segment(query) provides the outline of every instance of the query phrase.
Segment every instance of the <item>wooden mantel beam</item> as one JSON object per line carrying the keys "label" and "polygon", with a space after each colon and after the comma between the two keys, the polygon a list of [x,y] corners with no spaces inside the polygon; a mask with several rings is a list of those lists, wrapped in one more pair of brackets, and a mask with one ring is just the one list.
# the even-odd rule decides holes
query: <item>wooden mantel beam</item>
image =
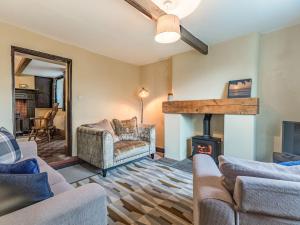
{"label": "wooden mantel beam", "polygon": [[221,114],[244,115],[255,115],[259,113],[259,98],[237,98],[235,99],[217,99],[201,100],[179,101],[171,101],[163,102],[162,109],[163,107],[163,113],[172,114]]}

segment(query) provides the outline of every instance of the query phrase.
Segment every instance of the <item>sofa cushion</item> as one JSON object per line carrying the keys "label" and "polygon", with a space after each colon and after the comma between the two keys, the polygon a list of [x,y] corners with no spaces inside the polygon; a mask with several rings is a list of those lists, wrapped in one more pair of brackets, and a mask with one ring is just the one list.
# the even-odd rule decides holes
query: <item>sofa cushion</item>
{"label": "sofa cushion", "polygon": [[116,161],[131,157],[136,155],[141,154],[145,152],[149,152],[149,143],[148,143],[144,141],[118,141],[120,142],[116,142],[114,146],[114,153],[115,159]]}
{"label": "sofa cushion", "polygon": [[47,173],[41,173],[37,174],[0,174],[0,203],[1,201],[0,208],[0,216],[4,215],[17,210],[28,206],[38,202],[49,198],[53,196],[53,194],[50,188],[48,181]]}
{"label": "sofa cushion", "polygon": [[137,117],[133,117],[132,119],[124,120],[113,119],[113,121],[115,129],[116,134],[119,136],[120,140],[124,141],[127,140],[131,141],[135,140],[139,140],[138,134]]}
{"label": "sofa cushion", "polygon": [[0,164],[0,173],[17,174],[36,174],[40,173],[39,165],[38,164],[37,159],[33,158],[32,159],[28,159],[23,161],[18,162],[14,164]]}
{"label": "sofa cushion", "polygon": [[114,129],[113,128],[111,123],[106,119],[103,120],[97,123],[89,124],[81,125],[83,126],[91,128],[97,128],[95,129],[105,130],[112,134],[114,141],[115,142],[119,141],[119,137],[116,134]]}
{"label": "sofa cushion", "polygon": [[9,131],[2,127],[1,129],[0,127],[0,163],[7,164],[14,163],[22,158],[22,154],[19,146],[15,138]]}
{"label": "sofa cushion", "polygon": [[290,161],[286,162],[282,162],[278,163],[279,165],[288,166],[299,166],[300,165],[300,161]]}
{"label": "sofa cushion", "polygon": [[300,166],[292,166],[290,167],[279,165],[275,163],[268,163],[249,160],[240,159],[232,157],[219,156],[219,166],[220,170],[223,175],[223,182],[226,188],[231,192],[233,192],[237,176],[241,176],[256,177],[274,179],[278,180],[295,181],[300,182]]}

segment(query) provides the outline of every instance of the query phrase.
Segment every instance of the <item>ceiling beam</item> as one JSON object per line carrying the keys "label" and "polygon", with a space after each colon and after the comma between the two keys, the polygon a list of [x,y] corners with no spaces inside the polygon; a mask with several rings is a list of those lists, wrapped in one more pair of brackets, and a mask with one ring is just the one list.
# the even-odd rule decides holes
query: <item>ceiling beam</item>
{"label": "ceiling beam", "polygon": [[155,4],[150,0],[124,0],[128,3],[142,13],[151,19],[155,21],[161,16],[165,15],[166,13],[162,10]]}
{"label": "ceiling beam", "polygon": [[[156,22],[157,19],[161,16],[166,15],[166,12],[165,12],[161,9],[154,3],[150,0],[123,0],[125,1],[146,16],[152,20]],[[196,37],[181,25],[180,27],[181,35],[181,40],[183,41],[201,53],[205,55],[209,54],[208,53],[208,46],[202,41]]]}
{"label": "ceiling beam", "polygon": [[22,58],[16,71],[15,74],[22,74],[25,69],[29,64],[32,60],[33,59],[27,58]]}
{"label": "ceiling beam", "polygon": [[191,46],[198,51],[205,55],[209,54],[208,53],[208,48],[207,44],[206,44],[199,39],[197,38],[186,29],[182,26],[180,24],[181,38],[182,40]]}

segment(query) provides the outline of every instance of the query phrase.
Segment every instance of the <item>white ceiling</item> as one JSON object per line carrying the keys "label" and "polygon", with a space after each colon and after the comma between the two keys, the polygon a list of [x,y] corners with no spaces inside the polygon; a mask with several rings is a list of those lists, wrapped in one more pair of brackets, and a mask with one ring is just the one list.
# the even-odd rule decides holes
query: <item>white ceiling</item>
{"label": "white ceiling", "polygon": [[65,70],[65,66],[63,65],[56,64],[33,59],[28,65],[23,72],[22,75],[30,75],[42,77],[55,78],[64,75]]}
{"label": "white ceiling", "polygon": [[[122,0],[16,0],[0,0],[0,20],[34,31],[53,38],[110,57],[138,65],[154,62],[191,49],[190,47],[181,41],[168,45],[159,44],[154,42],[155,24],[135,9]],[[300,0],[203,0],[196,11],[191,15],[182,20],[182,24],[196,36],[207,43],[212,44],[216,43],[253,32],[266,32],[283,27],[300,23]]]}

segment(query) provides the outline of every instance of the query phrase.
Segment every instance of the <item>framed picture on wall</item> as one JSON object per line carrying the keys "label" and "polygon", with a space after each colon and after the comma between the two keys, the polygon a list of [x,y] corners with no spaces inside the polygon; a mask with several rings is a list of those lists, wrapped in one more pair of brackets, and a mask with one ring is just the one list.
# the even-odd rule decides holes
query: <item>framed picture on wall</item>
{"label": "framed picture on wall", "polygon": [[242,79],[240,80],[235,80],[229,81],[228,90],[228,98],[250,98],[251,96],[252,83],[252,79]]}

